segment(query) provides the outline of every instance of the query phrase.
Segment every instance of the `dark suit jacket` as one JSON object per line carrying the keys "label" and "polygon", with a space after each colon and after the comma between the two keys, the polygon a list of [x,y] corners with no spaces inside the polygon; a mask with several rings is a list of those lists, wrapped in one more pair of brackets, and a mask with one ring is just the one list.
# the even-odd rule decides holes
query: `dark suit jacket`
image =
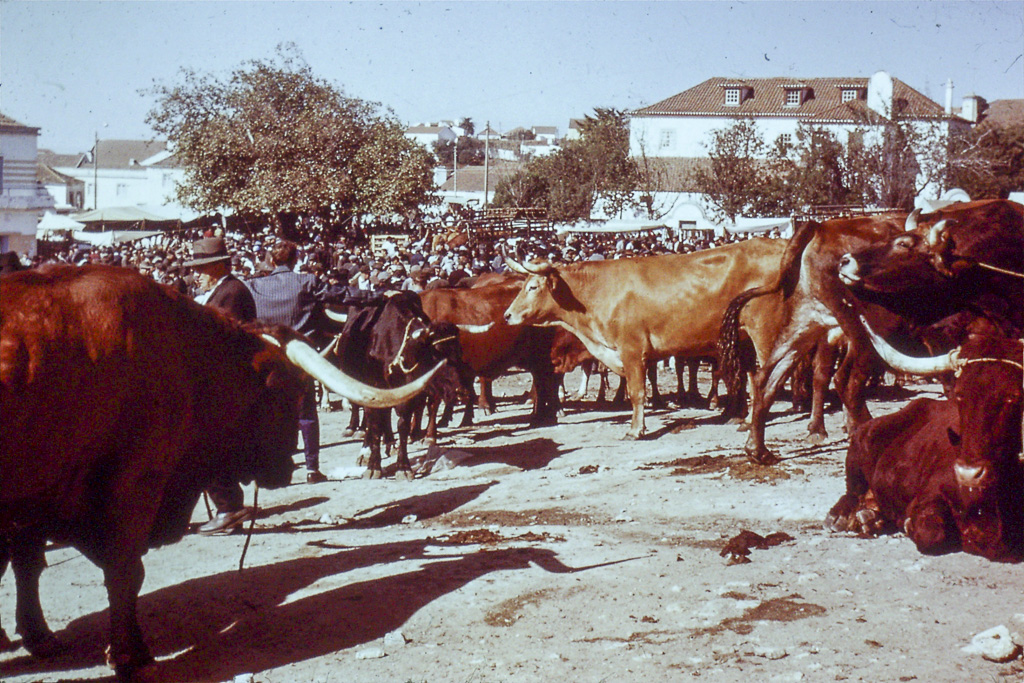
{"label": "dark suit jacket", "polygon": [[256,319],[256,305],[252,294],[242,281],[229,274],[214,290],[206,301],[206,305],[216,308],[242,322],[247,322]]}

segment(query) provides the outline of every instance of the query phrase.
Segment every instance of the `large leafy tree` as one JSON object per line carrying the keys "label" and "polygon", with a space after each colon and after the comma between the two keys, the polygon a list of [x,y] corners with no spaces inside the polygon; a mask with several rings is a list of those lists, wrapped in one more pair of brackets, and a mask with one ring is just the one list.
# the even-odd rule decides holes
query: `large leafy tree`
{"label": "large leafy tree", "polygon": [[273,59],[248,61],[225,78],[183,69],[178,84],[155,84],[151,92],[157,99],[146,121],[172,144],[186,174],[177,191],[178,200],[195,210],[213,212],[227,207],[244,216],[269,222],[279,234],[296,237],[301,229],[340,225],[369,213],[380,215],[401,214],[433,200],[430,155],[426,150],[405,141],[396,119],[377,105],[347,96],[331,83],[316,77],[292,45],[279,46]]}
{"label": "large leafy tree", "polygon": [[546,208],[550,219],[559,222],[569,222],[589,218],[599,203],[606,215],[612,215],[636,203],[634,194],[638,186],[637,164],[629,155],[628,114],[614,109],[596,108],[593,116],[586,116],[580,125],[581,138],[564,142],[562,147],[551,155],[533,159],[522,170],[503,179],[497,186],[493,205],[498,206],[537,206]]}
{"label": "large leafy tree", "polygon": [[738,119],[725,128],[712,131],[710,140],[707,144],[708,154],[708,164],[693,169],[692,182],[705,197],[713,212],[731,221],[742,215],[754,215],[760,205],[764,203],[765,191],[772,176],[767,160],[769,148],[755,122],[751,119]]}

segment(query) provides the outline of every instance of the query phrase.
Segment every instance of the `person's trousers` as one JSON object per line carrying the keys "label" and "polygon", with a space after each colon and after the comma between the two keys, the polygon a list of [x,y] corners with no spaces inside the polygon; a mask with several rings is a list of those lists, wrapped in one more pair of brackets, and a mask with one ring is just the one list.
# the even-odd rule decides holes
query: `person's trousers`
{"label": "person's trousers", "polygon": [[299,412],[299,429],[302,436],[306,471],[319,471],[319,453],[320,449],[319,438],[319,425],[314,384],[310,378]]}

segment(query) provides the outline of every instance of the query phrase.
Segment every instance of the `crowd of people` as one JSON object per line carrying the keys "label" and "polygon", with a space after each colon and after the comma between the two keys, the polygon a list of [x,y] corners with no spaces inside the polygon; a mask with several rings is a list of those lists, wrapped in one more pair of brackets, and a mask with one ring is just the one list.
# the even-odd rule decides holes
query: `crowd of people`
{"label": "crowd of people", "polygon": [[[384,240],[377,250],[371,250],[369,242],[342,237],[331,243],[313,242],[301,244],[296,271],[312,274],[322,286],[338,294],[355,294],[392,289],[421,290],[436,287],[458,286],[461,281],[488,272],[501,272],[505,269],[504,250],[522,260],[543,259],[559,263],[690,252],[717,246],[744,238],[733,234],[715,238],[692,235],[676,236],[665,229],[628,236],[618,233],[570,233],[534,238],[512,238],[493,241],[472,240],[455,247],[427,231],[404,245]],[[278,238],[267,229],[256,234],[224,233],[223,228],[211,227],[171,232],[145,240],[106,246],[91,246],[75,242],[58,249],[49,249],[46,258],[37,256],[32,266],[45,260],[76,264],[97,263],[133,268],[159,282],[174,286],[193,297],[198,293],[193,270],[184,265],[190,260],[193,241],[207,237],[224,237],[231,255],[232,272],[243,281],[268,275],[273,269],[269,253]]]}

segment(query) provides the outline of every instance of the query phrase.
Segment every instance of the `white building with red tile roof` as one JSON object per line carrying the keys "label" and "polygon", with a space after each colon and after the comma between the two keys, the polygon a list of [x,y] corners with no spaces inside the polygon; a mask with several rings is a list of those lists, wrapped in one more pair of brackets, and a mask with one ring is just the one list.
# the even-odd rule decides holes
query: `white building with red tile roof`
{"label": "white building with red tile roof", "polygon": [[707,144],[713,131],[727,127],[738,119],[753,119],[769,146],[779,138],[792,137],[801,122],[832,129],[843,142],[854,129],[879,123],[894,116],[923,125],[937,124],[947,134],[956,128],[969,127],[971,122],[930,99],[908,85],[882,71],[868,77],[819,78],[806,79],[782,77],[751,79],[714,77],[671,97],[631,112],[630,147],[632,156],[698,158],[707,156]]}

